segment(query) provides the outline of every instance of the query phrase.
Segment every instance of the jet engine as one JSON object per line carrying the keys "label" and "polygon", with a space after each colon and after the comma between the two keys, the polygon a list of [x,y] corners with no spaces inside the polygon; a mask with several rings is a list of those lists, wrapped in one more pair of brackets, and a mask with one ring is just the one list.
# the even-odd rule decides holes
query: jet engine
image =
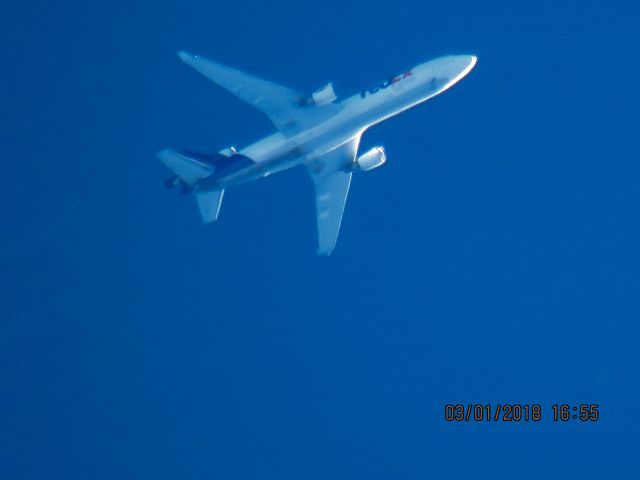
{"label": "jet engine", "polygon": [[386,153],[383,147],[379,146],[371,149],[357,158],[356,164],[359,169],[363,171],[368,171],[378,167],[382,165],[386,162]]}
{"label": "jet engine", "polygon": [[329,83],[323,87],[312,94],[313,103],[317,105],[324,105],[335,101],[337,98],[333,88],[332,83]]}
{"label": "jet engine", "polygon": [[225,148],[219,151],[220,154],[225,156],[226,157],[230,157],[238,153],[235,147],[234,146],[230,146],[232,147]]}

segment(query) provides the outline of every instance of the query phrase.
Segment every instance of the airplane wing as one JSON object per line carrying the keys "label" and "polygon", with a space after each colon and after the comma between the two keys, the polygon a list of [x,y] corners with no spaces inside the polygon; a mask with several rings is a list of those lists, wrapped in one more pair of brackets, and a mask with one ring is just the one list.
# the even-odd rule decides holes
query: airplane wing
{"label": "airplane wing", "polygon": [[338,109],[337,105],[329,104],[320,106],[307,104],[308,95],[250,75],[199,56],[183,52],[178,52],[181,60],[212,81],[226,89],[231,93],[264,113],[280,131],[297,131],[301,128],[295,128],[299,125],[303,128],[330,116]]}
{"label": "airplane wing", "polygon": [[351,181],[352,173],[349,169],[355,158],[360,140],[360,135],[352,140],[306,165],[308,171],[315,186],[316,194],[317,223],[318,235],[318,253],[329,255],[334,250],[338,237],[347,197]]}

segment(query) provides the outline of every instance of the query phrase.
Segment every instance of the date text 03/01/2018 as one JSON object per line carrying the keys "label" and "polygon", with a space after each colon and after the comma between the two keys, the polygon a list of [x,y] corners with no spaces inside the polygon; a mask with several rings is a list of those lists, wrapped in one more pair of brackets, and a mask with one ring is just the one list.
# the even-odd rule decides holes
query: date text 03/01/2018
{"label": "date text 03/01/2018", "polygon": [[[449,422],[487,421],[519,422],[540,421],[543,417],[543,407],[539,404],[446,404],[444,410],[444,419]],[[588,422],[594,422],[599,420],[599,404],[554,404],[550,406],[551,414],[550,418],[555,422],[567,422],[571,421]]]}

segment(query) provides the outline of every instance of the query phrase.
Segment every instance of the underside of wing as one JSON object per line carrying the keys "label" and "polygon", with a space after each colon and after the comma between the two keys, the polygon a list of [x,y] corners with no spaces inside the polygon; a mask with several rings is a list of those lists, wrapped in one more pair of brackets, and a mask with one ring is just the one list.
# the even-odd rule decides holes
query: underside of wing
{"label": "underside of wing", "polygon": [[315,187],[316,193],[317,224],[318,234],[318,253],[328,255],[334,250],[339,233],[352,175],[351,166],[355,158],[360,138],[359,135],[349,142],[306,165]]}
{"label": "underside of wing", "polygon": [[235,69],[201,57],[184,52],[179,52],[179,57],[187,64],[212,81],[224,88],[237,97],[253,106],[265,114],[274,124],[282,132],[295,131],[318,122],[334,113],[338,107],[333,104],[318,106],[309,103],[307,95],[269,81],[252,76]]}

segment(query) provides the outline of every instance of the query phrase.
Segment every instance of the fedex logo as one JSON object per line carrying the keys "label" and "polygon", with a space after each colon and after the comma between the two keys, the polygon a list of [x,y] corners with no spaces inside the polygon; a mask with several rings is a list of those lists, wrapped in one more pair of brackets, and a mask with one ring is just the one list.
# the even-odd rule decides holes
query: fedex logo
{"label": "fedex logo", "polygon": [[409,77],[413,76],[413,71],[409,70],[400,75],[392,77],[389,79],[383,82],[377,86],[367,90],[361,91],[361,98],[365,98],[368,95],[374,94],[379,91],[387,88],[392,85],[397,83]]}

